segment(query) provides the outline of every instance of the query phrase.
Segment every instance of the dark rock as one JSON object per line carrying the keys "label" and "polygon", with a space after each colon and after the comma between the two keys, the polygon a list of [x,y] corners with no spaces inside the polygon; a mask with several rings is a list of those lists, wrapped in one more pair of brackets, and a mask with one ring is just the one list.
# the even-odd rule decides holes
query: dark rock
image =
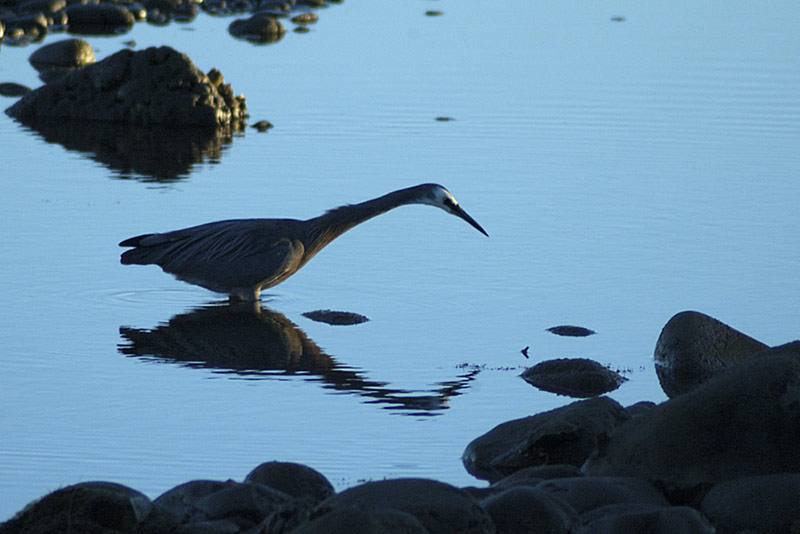
{"label": "dark rock", "polygon": [[15,10],[19,13],[41,13],[47,15],[53,14],[66,8],[67,4],[66,0],[28,0],[18,4]]}
{"label": "dark rock", "polygon": [[595,331],[584,327],[569,325],[562,325],[560,326],[555,326],[547,329],[547,331],[560,336],[575,337],[586,337],[595,334]]}
{"label": "dark rock", "polygon": [[511,488],[485,499],[481,503],[492,518],[496,526],[498,534],[511,534],[544,533],[554,534],[574,532],[580,521],[577,512],[567,503],[547,492],[536,488],[520,486]]}
{"label": "dark rock", "polygon": [[715,532],[714,528],[704,516],[695,509],[687,506],[662,506],[647,504],[638,503],[634,504],[617,504],[604,506],[593,510],[583,515],[584,526],[580,532],[588,534],[614,534],[626,532],[636,532],[652,534],[711,534]]}
{"label": "dark rock", "polygon": [[268,130],[269,129],[273,128],[273,124],[266,120],[261,120],[251,125],[252,127],[256,129],[260,132],[264,132]]}
{"label": "dark rock", "polygon": [[739,362],[752,355],[769,347],[766,345],[705,314],[693,311],[684,311],[673,316],[663,328],[657,341],[654,353],[655,367],[662,388],[669,397],[674,397],[693,389],[728,366]]}
{"label": "dark rock", "polygon": [[657,405],[653,402],[649,401],[641,401],[629,406],[626,406],[625,409],[626,413],[632,418],[637,417],[646,413]]}
{"label": "dark rock", "polygon": [[246,19],[239,19],[235,20],[230,24],[228,29],[230,34],[235,37],[263,43],[270,43],[279,41],[285,35],[286,30],[282,23],[272,16],[264,13],[257,13]]}
{"label": "dark rock", "polygon": [[30,56],[29,61],[34,68],[38,71],[56,68],[67,69],[72,69],[84,66],[96,62],[94,51],[88,42],[79,38],[71,38],[44,45],[39,48]]}
{"label": "dark rock", "polygon": [[741,478],[721,483],[713,487],[702,500],[701,509],[721,533],[732,532],[800,532],[800,473],[782,473],[776,474]]}
{"label": "dark rock", "polygon": [[426,479],[395,479],[372,482],[350,488],[323,501],[318,507],[315,513],[317,517],[335,511],[347,510],[356,507],[371,511],[386,509],[393,509],[413,515],[431,534],[471,534],[494,533],[495,529],[489,514],[465,492],[448,484]]}
{"label": "dark rock", "polygon": [[135,22],[134,16],[122,6],[108,3],[100,4],[74,4],[67,7],[66,12],[68,19],[68,25],[70,33],[105,35],[117,34],[130,30]]}
{"label": "dark rock", "polygon": [[4,96],[13,97],[17,97],[22,96],[32,90],[26,86],[17,83],[11,82],[4,82],[0,84],[0,95]]}
{"label": "dark rock", "polygon": [[214,528],[229,528],[228,523],[233,523],[241,529],[252,528],[283,507],[292,503],[292,499],[287,494],[264,485],[253,483],[240,483],[230,480],[225,482],[198,480],[182,484],[162,494],[153,502],[179,518],[182,523],[204,523],[221,521],[223,524],[216,524]]}
{"label": "dark rock", "polygon": [[571,505],[580,515],[599,507],[612,504],[628,504],[635,503],[659,506],[669,506],[669,501],[650,483],[641,479],[630,477],[583,477],[560,478],[548,480],[539,483],[536,488],[550,493]]}
{"label": "dark rock", "polygon": [[651,481],[668,494],[673,501],[694,504],[711,485],[742,476],[788,472],[800,472],[800,425],[800,341],[759,353],[717,375],[695,389],[652,408],[649,412],[623,423],[600,444],[598,452],[582,468],[589,475],[620,475],[637,476]]}
{"label": "dark rock", "polygon": [[231,85],[223,84],[221,75],[214,68],[207,76],[200,72],[187,56],[165,46],[157,48],[152,47],[142,51],[122,50],[101,61],[74,71],[27,94],[5,111],[21,121],[36,119],[80,119],[145,125],[234,127],[239,126],[246,116],[246,105],[243,97],[234,97]]}
{"label": "dark rock", "polygon": [[545,361],[527,369],[520,375],[525,381],[539,389],[557,394],[580,398],[597,396],[617,389],[626,379],[618,373],[595,361],[583,358],[568,358]]}
{"label": "dark rock", "polygon": [[47,35],[48,31],[49,22],[46,16],[41,13],[36,13],[32,14],[24,14],[6,22],[6,26],[4,42],[11,44],[25,44],[32,42],[40,41]]}
{"label": "dark rock", "polygon": [[584,476],[581,470],[576,466],[561,464],[545,465],[524,468],[492,484],[490,488],[507,488],[519,486],[535,486],[540,482],[551,479]]}
{"label": "dark rock", "polygon": [[262,484],[283,492],[296,499],[304,498],[317,503],[333,495],[335,491],[330,482],[321,474],[312,468],[296,463],[274,461],[263,463],[255,468],[246,476],[245,481]]}
{"label": "dark rock", "polygon": [[595,449],[597,435],[610,431],[628,418],[623,408],[615,401],[606,397],[598,397],[573,403],[547,412],[503,423],[471,442],[462,455],[462,460],[468,472],[479,478],[495,481],[526,467],[550,464],[567,464],[580,467]]}
{"label": "dark rock", "polygon": [[356,313],[350,312],[326,310],[317,310],[308,312],[302,313],[303,316],[318,322],[322,322],[333,325],[353,325],[363,323],[369,321],[367,317]]}
{"label": "dark rock", "polygon": [[290,19],[293,23],[302,25],[309,24],[315,24],[318,20],[318,14],[311,12],[299,14]]}
{"label": "dark rock", "polygon": [[144,494],[122,485],[109,482],[85,482],[57,490],[32,503],[8,522],[0,525],[3,534],[49,534],[59,532],[78,532],[90,534],[140,533],[145,534],[154,534],[173,531],[178,523],[169,513],[153,503]]}
{"label": "dark rock", "polygon": [[292,531],[292,534],[322,534],[345,533],[394,534],[429,534],[429,532],[416,517],[408,513],[396,510],[384,508],[375,508],[365,509],[355,505],[340,507],[315,518]]}

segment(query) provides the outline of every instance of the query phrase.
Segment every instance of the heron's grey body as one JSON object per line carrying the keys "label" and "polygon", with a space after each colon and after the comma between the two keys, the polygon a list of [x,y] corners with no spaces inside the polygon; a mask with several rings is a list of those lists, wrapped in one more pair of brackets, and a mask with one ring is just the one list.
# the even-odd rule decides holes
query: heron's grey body
{"label": "heron's grey body", "polygon": [[135,247],[121,254],[121,264],[155,264],[179,279],[221,293],[227,293],[234,299],[257,300],[262,290],[279,284],[295,273],[331,241],[356,225],[402,205],[418,203],[433,205],[465,220],[482,233],[489,236],[459,205],[445,188],[436,184],[423,184],[393,192],[369,201],[335,208],[318,217],[307,220],[285,219],[242,219],[221,221],[165,233],[147,234],[127,239],[119,244],[124,247]]}

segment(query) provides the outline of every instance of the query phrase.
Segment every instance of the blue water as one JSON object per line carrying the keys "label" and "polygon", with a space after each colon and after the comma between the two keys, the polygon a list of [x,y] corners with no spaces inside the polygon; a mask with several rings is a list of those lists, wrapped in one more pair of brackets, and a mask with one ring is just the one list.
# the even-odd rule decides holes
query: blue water
{"label": "blue water", "polygon": [[[794,4],[659,5],[601,2],[580,6],[441,0],[433,6],[445,15],[426,18],[431,2],[350,1],[323,10],[309,34],[288,33],[280,43],[258,47],[227,35],[228,19],[201,15],[191,23],[157,27],[139,24],[127,35],[89,39],[101,59],[135,40],[137,49],[166,43],[189,55],[204,72],[217,66],[234,89],[247,97],[252,122],[265,118],[276,126],[265,134],[251,129],[220,143],[182,171],[161,182],[138,166],[114,164],[87,149],[68,149],[0,115],[0,259],[3,287],[0,401],[0,521],[48,491],[80,481],[102,479],[124,483],[153,496],[194,478],[240,479],[260,462],[276,459],[306,463],[328,476],[339,490],[370,478],[428,476],[459,485],[478,484],[461,466],[460,455],[469,441],[501,422],[560,406],[570,400],[534,390],[517,376],[527,364],[554,357],[585,356],[624,370],[629,381],[611,395],[624,404],[664,398],[652,368],[652,350],[661,328],[675,312],[701,310],[770,345],[798,338],[800,151],[800,13]],[[120,327],[148,332],[168,324],[213,316],[221,297],[174,280],[154,267],[122,267],[116,243],[129,236],[235,217],[313,217],[332,207],[429,180],[443,183],[489,233],[488,239],[457,219],[421,205],[398,209],[344,235],[287,282],[268,291],[262,302],[273,314],[250,315],[234,336],[220,336],[213,318],[184,340],[204,346],[183,351],[224,356],[267,333],[266,324],[282,323],[282,342],[317,355],[316,367],[242,369],[133,352]],[[0,80],[39,85],[26,59],[37,47],[0,49]],[[300,314],[317,309],[347,310],[370,317],[362,326],[337,327],[311,321]],[[545,328],[574,323],[599,332],[582,339],[555,337]],[[175,144],[163,143],[163,158],[174,157]]]}

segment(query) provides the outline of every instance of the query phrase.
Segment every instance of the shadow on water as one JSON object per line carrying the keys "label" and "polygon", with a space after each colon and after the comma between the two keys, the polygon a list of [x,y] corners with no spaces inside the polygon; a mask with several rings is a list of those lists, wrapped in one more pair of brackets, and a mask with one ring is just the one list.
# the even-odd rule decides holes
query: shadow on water
{"label": "shadow on water", "polygon": [[223,153],[232,143],[236,132],[218,128],[178,128],[174,129],[152,126],[137,126],[98,122],[59,120],[60,121],[26,121],[23,125],[49,143],[58,144],[69,150],[79,152],[104,165],[114,172],[115,177],[123,179],[138,179],[149,182],[172,182],[187,177],[196,165],[206,163],[219,163]]}
{"label": "shadow on water", "polygon": [[282,314],[262,307],[257,303],[227,303],[198,308],[188,313],[174,316],[168,322],[151,330],[120,327],[120,333],[125,341],[118,348],[123,355],[151,361],[177,364],[195,368],[205,368],[252,378],[280,375],[299,375],[322,383],[323,387],[337,391],[357,394],[388,409],[398,410],[405,415],[434,415],[448,408],[447,399],[461,394],[479,371],[471,370],[453,380],[439,383],[431,390],[413,391],[393,388],[387,383],[368,379],[363,371],[343,365],[327,354],[300,329]]}

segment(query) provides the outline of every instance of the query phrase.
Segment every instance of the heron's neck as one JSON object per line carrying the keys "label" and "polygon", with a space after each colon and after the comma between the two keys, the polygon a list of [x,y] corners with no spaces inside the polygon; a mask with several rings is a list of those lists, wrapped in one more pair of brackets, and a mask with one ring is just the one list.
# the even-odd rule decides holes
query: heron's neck
{"label": "heron's neck", "polygon": [[354,227],[370,219],[400,206],[418,202],[420,194],[418,186],[399,190],[371,200],[356,204],[343,206],[333,209],[318,217],[305,221],[310,226],[304,243],[307,259],[311,257],[333,240]]}

